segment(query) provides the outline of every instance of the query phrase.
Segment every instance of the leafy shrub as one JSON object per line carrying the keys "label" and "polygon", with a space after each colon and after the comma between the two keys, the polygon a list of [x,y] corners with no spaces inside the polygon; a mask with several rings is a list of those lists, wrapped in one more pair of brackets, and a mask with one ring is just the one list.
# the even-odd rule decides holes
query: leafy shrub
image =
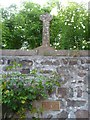
{"label": "leafy shrub", "polygon": [[48,96],[52,91],[55,87],[56,86],[60,86],[60,84],[57,79],[58,79],[57,75],[56,74],[52,74],[52,77],[47,77],[42,75],[38,75],[36,70],[32,70],[28,76],[26,74],[22,74],[18,72],[12,73],[8,73],[3,75],[2,78],[2,103],[7,106],[13,111],[15,112],[19,112],[25,110],[31,110],[32,108],[32,103],[34,100],[38,100],[47,98]]}

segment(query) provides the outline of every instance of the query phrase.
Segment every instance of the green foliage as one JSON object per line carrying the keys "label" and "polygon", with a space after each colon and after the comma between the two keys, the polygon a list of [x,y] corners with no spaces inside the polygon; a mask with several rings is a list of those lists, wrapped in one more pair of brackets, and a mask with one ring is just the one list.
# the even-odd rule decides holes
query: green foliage
{"label": "green foliage", "polygon": [[57,49],[82,49],[80,50],[86,49],[90,49],[90,44],[89,40],[90,38],[88,29],[89,27],[88,16],[88,12],[85,7],[84,5],[73,2],[74,3],[68,3],[70,4],[66,7],[61,6],[61,4],[56,0],[54,1],[50,1],[46,6],[42,7],[39,5],[34,3],[28,2],[24,3],[22,9],[21,8],[18,12],[14,12],[18,10],[17,9],[16,6],[13,5],[6,9],[3,9],[1,10],[2,14],[2,48],[7,49],[17,49],[21,48],[26,49],[32,49],[37,47],[41,45],[42,39],[42,27],[43,27],[42,23],[39,19],[40,15],[46,12],[48,12],[50,13],[53,8],[56,7],[57,7],[58,14],[57,16],[53,16],[53,20],[51,21],[50,30],[50,41],[51,45]]}
{"label": "green foliage", "polygon": [[[14,6],[10,6],[9,10],[8,8],[6,9],[2,9],[2,16],[3,20],[2,25],[3,32],[2,33],[2,43],[3,48],[10,49],[17,49],[21,48],[21,47],[26,45],[27,48],[32,49],[38,46],[40,46],[42,38],[42,23],[39,19],[40,15],[44,13],[46,11],[48,12],[49,10],[45,8],[42,9],[39,5],[29,2],[23,4],[23,8],[19,11],[16,13],[12,13],[12,11],[10,10],[14,9]],[[9,13],[10,11],[10,15]]]}
{"label": "green foliage", "polygon": [[52,74],[52,77],[47,77],[42,75],[38,75],[37,71],[36,70],[32,70],[28,76],[25,74],[23,74],[16,72],[9,73],[2,75],[2,87],[1,85],[2,91],[2,103],[7,106],[13,111],[17,113],[21,113],[19,114],[25,113],[26,110],[32,110],[32,103],[34,100],[38,100],[45,99],[47,98],[50,93],[51,95],[51,93],[56,86],[60,86],[60,84],[58,80],[57,74]]}
{"label": "green foliage", "polygon": [[51,30],[51,44],[55,46],[56,49],[90,49],[89,47],[89,43],[87,42],[89,42],[88,29],[89,24],[88,21],[88,12],[83,5],[79,5],[78,3],[69,3],[69,4],[66,8],[60,7],[58,11],[58,15],[54,17],[53,21],[52,19]]}

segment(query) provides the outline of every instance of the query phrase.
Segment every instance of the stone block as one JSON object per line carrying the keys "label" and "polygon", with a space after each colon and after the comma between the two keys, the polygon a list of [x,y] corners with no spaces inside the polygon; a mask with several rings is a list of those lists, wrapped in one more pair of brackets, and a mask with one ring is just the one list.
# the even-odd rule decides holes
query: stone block
{"label": "stone block", "polygon": [[59,73],[62,77],[63,74],[63,76],[67,76],[68,78],[68,71],[66,66],[61,66],[56,68],[58,75]]}
{"label": "stone block", "polygon": [[80,55],[80,51],[78,50],[70,50],[69,53],[69,55],[75,57],[79,57]]}
{"label": "stone block", "polygon": [[56,66],[60,65],[59,61],[58,60],[54,60],[56,61],[53,61],[53,65],[57,65]]}
{"label": "stone block", "polygon": [[85,64],[85,59],[81,59],[81,64]]}
{"label": "stone block", "polygon": [[63,64],[67,64],[68,62],[68,60],[66,59],[62,59],[63,63]]}
{"label": "stone block", "polygon": [[40,109],[42,106],[42,101],[34,101],[32,104],[33,108],[38,109]]}
{"label": "stone block", "polygon": [[30,73],[30,69],[28,68],[23,68],[20,72],[23,74],[29,74]]}
{"label": "stone block", "polygon": [[47,61],[42,61],[41,64],[44,65],[53,65],[53,62],[49,60],[45,60]]}
{"label": "stone block", "polygon": [[60,98],[60,109],[65,109],[67,105],[67,101],[64,99]]}
{"label": "stone block", "polygon": [[90,64],[90,59],[87,59],[86,62],[88,64]]}
{"label": "stone block", "polygon": [[78,74],[79,77],[83,77],[87,74],[85,72],[81,71],[78,73]]}
{"label": "stone block", "polygon": [[82,66],[82,70],[84,70],[88,71],[89,69],[89,65],[88,64],[84,64],[86,65]]}
{"label": "stone block", "polygon": [[70,60],[69,65],[76,65],[77,64],[77,60]]}
{"label": "stone block", "polygon": [[67,102],[67,106],[70,107],[80,107],[85,105],[86,103],[86,101],[82,100],[72,100],[68,99]]}
{"label": "stone block", "polygon": [[31,60],[24,60],[20,61],[20,64],[23,66],[32,66],[33,65],[33,61]]}
{"label": "stone block", "polygon": [[45,110],[51,110],[56,111],[60,110],[60,101],[54,101],[50,100],[52,101],[46,100],[48,101],[42,101],[42,108]]}
{"label": "stone block", "polygon": [[52,73],[52,70],[40,70],[40,73],[44,74],[48,74]]}
{"label": "stone block", "polygon": [[25,50],[3,50],[2,52],[2,56],[33,56],[37,55],[37,52],[34,50],[27,50],[29,51]]}
{"label": "stone block", "polygon": [[77,110],[75,114],[76,114],[76,118],[84,118],[82,119],[86,118],[89,118],[89,112],[86,110]]}
{"label": "stone block", "polygon": [[46,61],[42,61],[41,64],[44,65],[57,65],[55,66],[60,65],[59,61],[57,60],[53,61],[47,60]]}
{"label": "stone block", "polygon": [[68,92],[67,88],[58,88],[56,92],[58,93],[56,93],[57,97],[62,98],[66,97],[67,96],[67,92]]}

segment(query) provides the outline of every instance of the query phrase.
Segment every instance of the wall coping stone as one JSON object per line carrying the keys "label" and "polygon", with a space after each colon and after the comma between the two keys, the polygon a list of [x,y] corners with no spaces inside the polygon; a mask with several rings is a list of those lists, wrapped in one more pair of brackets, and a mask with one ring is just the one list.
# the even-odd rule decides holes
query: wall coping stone
{"label": "wall coping stone", "polygon": [[90,51],[90,50],[54,50],[53,48],[49,47],[45,48],[45,50],[42,46],[33,50],[9,50],[11,49],[6,50],[6,49],[4,50],[0,50],[0,55],[3,56],[33,56],[38,55],[41,56],[39,55],[44,56],[65,56],[80,57],[84,57],[88,56],[89,58],[90,54],[89,55]]}

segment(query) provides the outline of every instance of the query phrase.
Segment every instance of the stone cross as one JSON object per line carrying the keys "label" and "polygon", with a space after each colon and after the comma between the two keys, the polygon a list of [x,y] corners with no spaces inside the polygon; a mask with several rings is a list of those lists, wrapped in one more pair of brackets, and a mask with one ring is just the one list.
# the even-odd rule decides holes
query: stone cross
{"label": "stone cross", "polygon": [[43,32],[42,45],[45,46],[50,46],[50,42],[49,37],[50,36],[49,33],[49,29],[50,21],[52,20],[52,16],[50,14],[46,13],[40,16],[40,20],[43,21]]}

